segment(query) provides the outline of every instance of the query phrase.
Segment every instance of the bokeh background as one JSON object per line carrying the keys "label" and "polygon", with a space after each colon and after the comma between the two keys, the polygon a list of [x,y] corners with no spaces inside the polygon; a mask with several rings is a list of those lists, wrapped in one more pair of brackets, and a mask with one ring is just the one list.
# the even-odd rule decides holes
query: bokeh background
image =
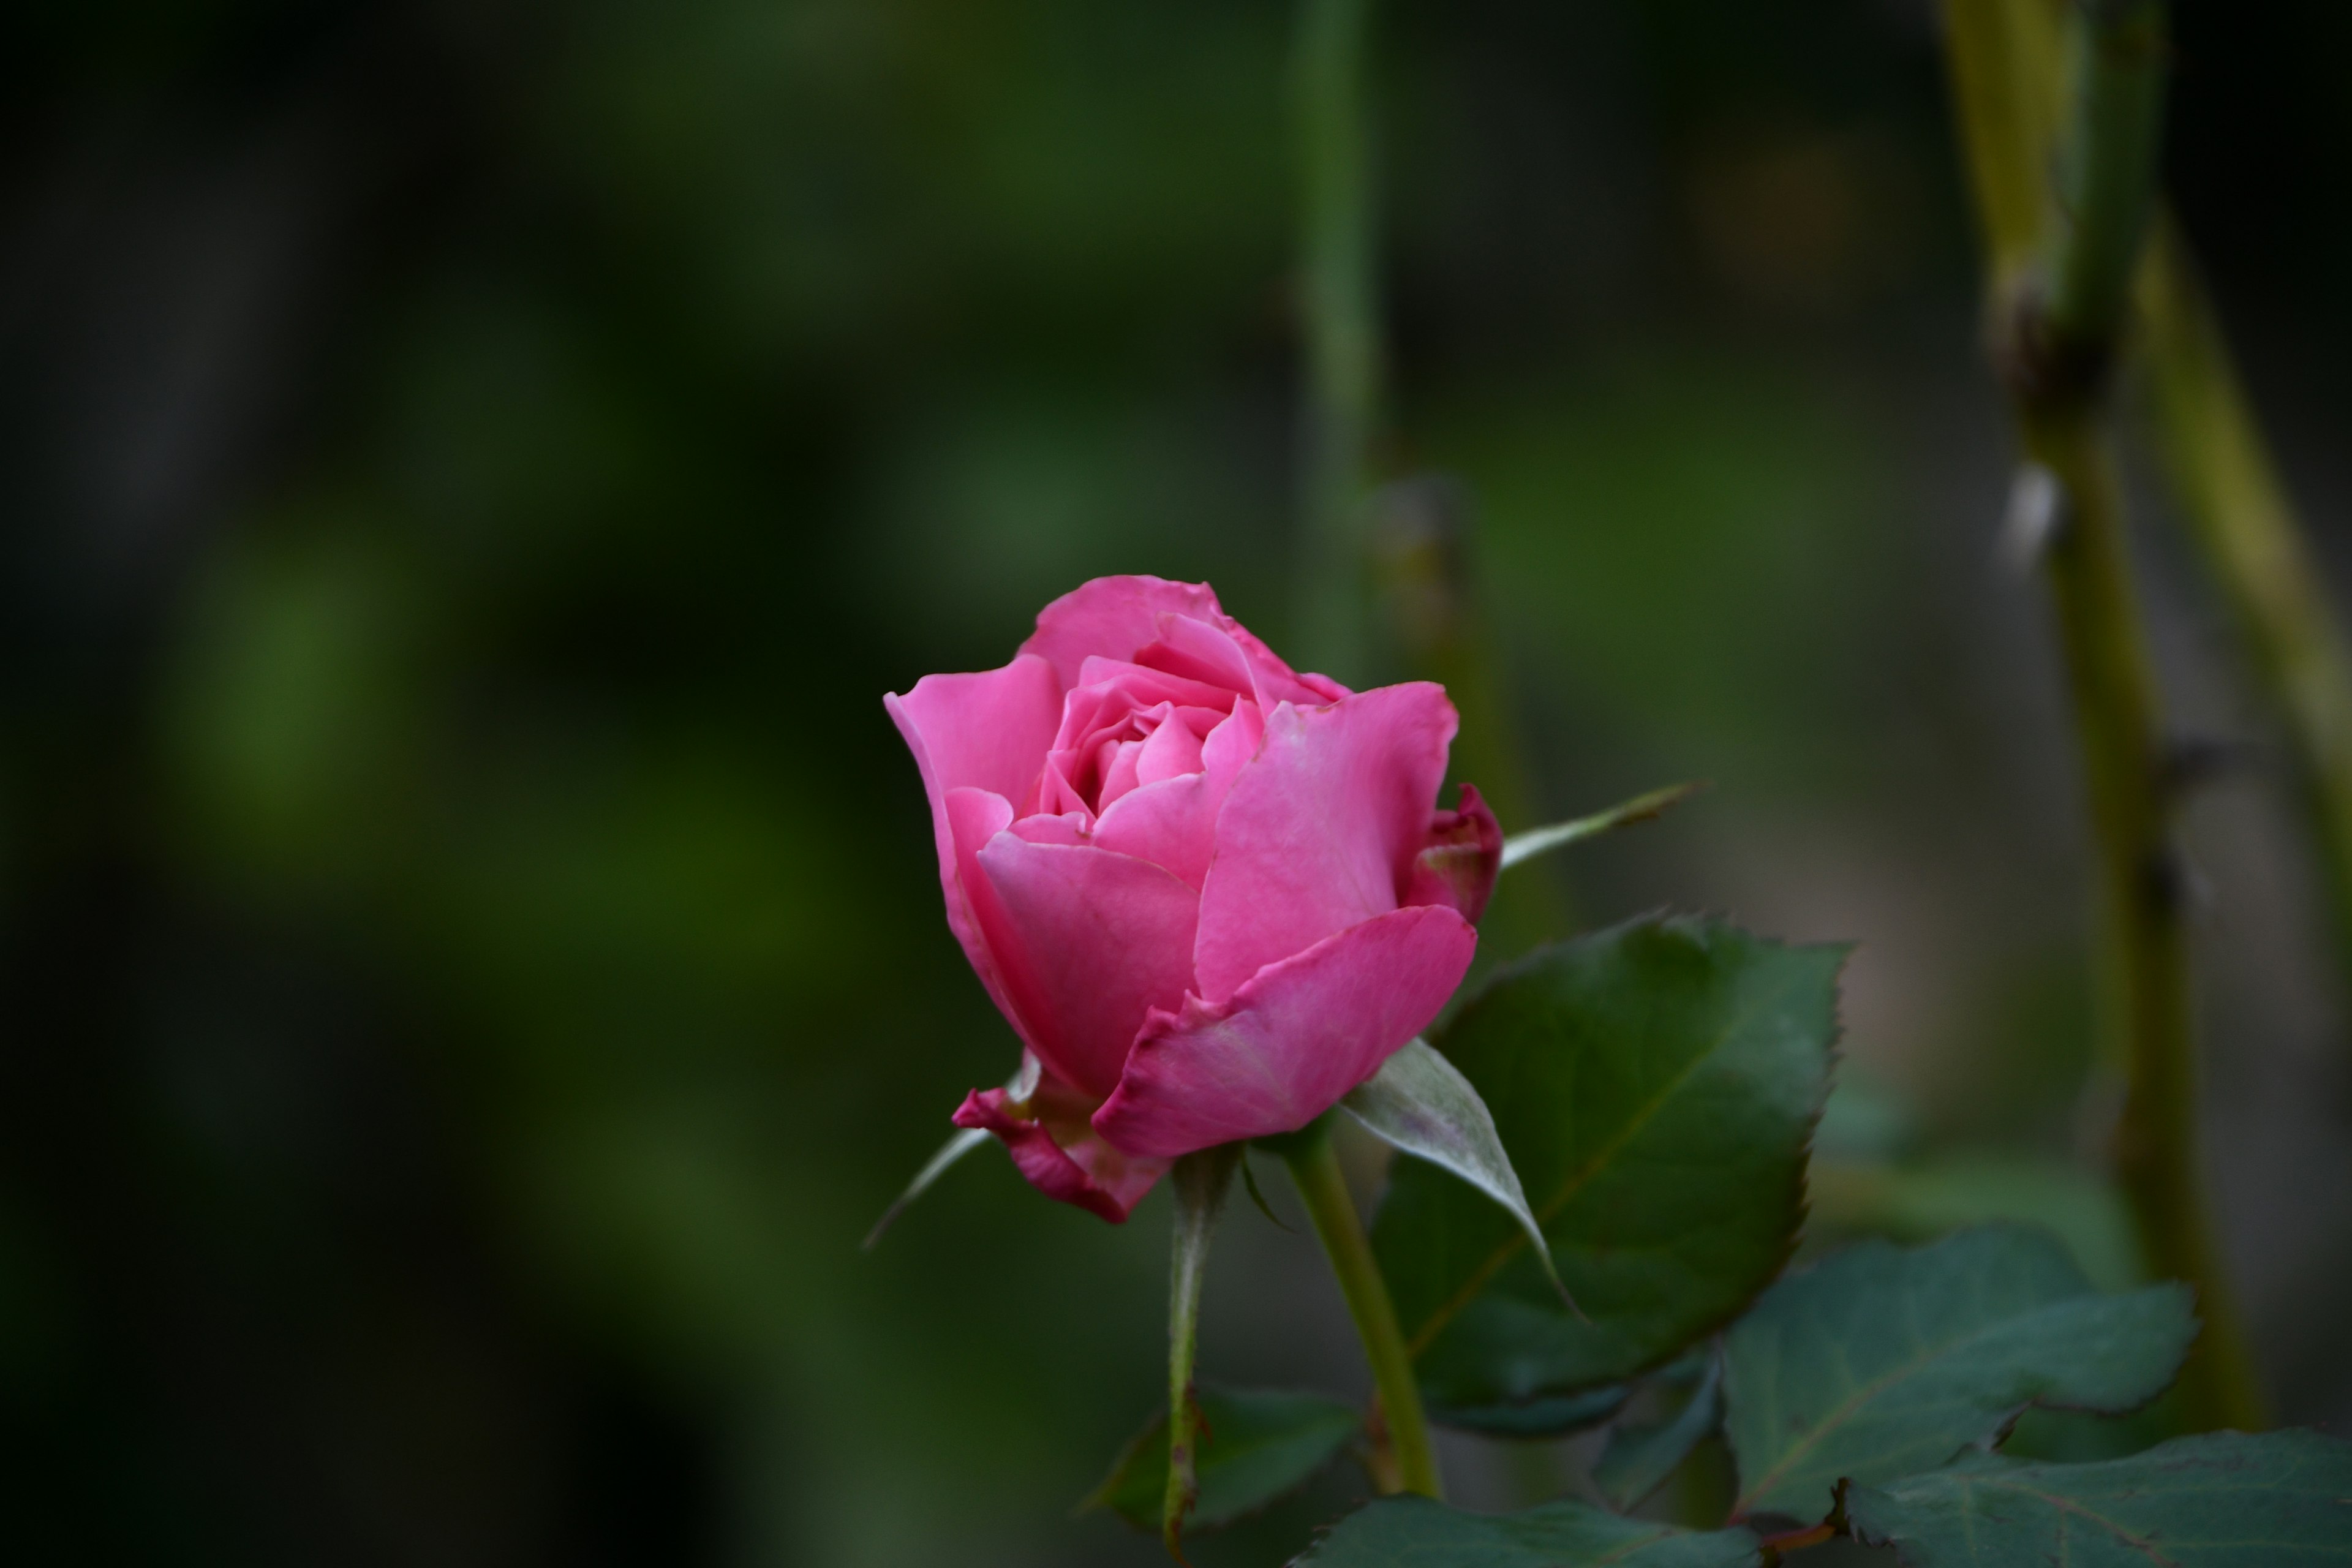
{"label": "bokeh background", "polygon": [[[193,1563],[1145,1564],[1156,1545],[1071,1509],[1159,1398],[1165,1200],[1118,1229],[1035,1198],[992,1151],[955,1172],[871,1255],[856,1245],[970,1087],[1003,1078],[1015,1050],[943,928],[921,790],[878,700],[930,671],[1002,663],[1045,599],[1106,571],[1202,578],[1279,647],[1298,625],[1298,339],[1286,94],[1293,16],[1276,0],[94,1],[19,16],[0,69],[0,1514],[14,1560]],[[2044,606],[1993,548],[2011,445],[1979,352],[1973,248],[1926,1],[1478,0],[1378,8],[1383,288],[1395,399],[1381,465],[1456,521],[1494,700],[1474,744],[1521,769],[1519,811],[1549,819],[1683,777],[1716,786],[1666,821],[1576,853],[1489,937],[1496,950],[1667,904],[1725,910],[1776,935],[1859,941],[1816,1222],[1913,1231],[1999,1209],[2044,1214],[2108,1277],[2133,1266],[2074,1152],[2089,1040],[2081,825]],[[2146,486],[2141,560],[2177,719],[2253,758],[2192,808],[2214,1184],[2266,1372],[2289,1419],[2352,1417],[2352,1046],[2309,855],[2223,624]],[[2344,568],[2352,488],[2352,210],[2335,199],[2352,135],[2336,79],[2352,15],[2322,0],[2251,8],[2183,3],[2168,178],[2326,557]],[[1211,1376],[1360,1388],[1356,1355],[1313,1247],[1241,1206],[1219,1243],[1203,1344]],[[1570,1485],[1559,1454],[1456,1441],[1447,1462],[1475,1501]],[[1362,1484],[1341,1475],[1197,1560],[1275,1563]],[[1403,636],[1335,675],[1360,684],[1410,671]]]}

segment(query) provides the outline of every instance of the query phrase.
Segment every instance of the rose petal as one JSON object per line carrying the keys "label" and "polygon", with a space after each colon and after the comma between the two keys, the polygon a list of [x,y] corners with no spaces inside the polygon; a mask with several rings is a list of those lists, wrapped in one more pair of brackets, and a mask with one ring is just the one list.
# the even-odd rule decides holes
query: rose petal
{"label": "rose petal", "polygon": [[1160,866],[1096,847],[1035,844],[1006,832],[991,840],[976,858],[1003,917],[1005,935],[988,930],[992,947],[1012,950],[1006,969],[1034,1051],[1058,1077],[1100,1099],[1118,1085],[1129,1049],[1150,1010],[1176,1008],[1189,986],[1198,897],[1192,889]]}
{"label": "rose petal", "polygon": [[1475,923],[1480,917],[1492,893],[1500,868],[1503,838],[1498,824],[1475,786],[1465,784],[1461,785],[1458,810],[1434,813],[1425,846],[1416,858],[1401,901],[1407,905],[1442,904],[1453,908]]}
{"label": "rose petal", "polygon": [[1010,825],[1013,812],[1003,797],[977,788],[966,787],[948,791],[943,810],[949,831],[948,868],[942,876],[950,925],[992,1002],[1023,1041],[1034,1047],[1033,1032],[1025,1022],[1016,997],[1027,990],[1016,967],[1019,952],[1011,941],[1011,927],[999,899],[976,861],[978,851]]}
{"label": "rose petal", "polygon": [[1036,816],[1070,816],[1090,822],[1095,815],[1076,788],[1069,782],[1066,765],[1075,762],[1076,758],[1055,752],[1048,756],[1035,789],[1027,802],[1022,817]]}
{"label": "rose petal", "polygon": [[1105,811],[1095,829],[1094,841],[1101,847],[1137,857],[1164,868],[1197,891],[1202,885],[1214,850],[1216,816],[1235,777],[1257,750],[1264,728],[1255,704],[1244,701],[1213,729],[1202,747],[1201,773],[1149,784],[1125,795]]}
{"label": "rose petal", "polygon": [[[1168,613],[1158,616],[1157,638],[1135,656],[1138,664],[1252,697],[1265,706],[1287,698],[1287,692],[1270,699],[1259,691],[1257,675],[1241,644],[1221,624],[1181,614]],[[1217,622],[1228,619],[1219,614]]]}
{"label": "rose petal", "polygon": [[[970,904],[958,881],[958,859],[947,801],[951,791],[967,786],[1000,797],[1007,808],[1027,803],[1059,719],[1061,701],[1049,666],[1038,658],[1018,657],[1004,668],[990,672],[927,676],[907,695],[887,694],[883,702],[915,757],[931,811],[941,880],[950,928],[1001,1010],[1012,1016]],[[1005,826],[1000,821],[978,843]],[[1040,735],[1040,712],[1048,716]]]}
{"label": "rose petal", "polygon": [[1273,700],[1288,700],[1306,707],[1335,701],[1352,694],[1350,689],[1326,676],[1311,672],[1296,671],[1241,624],[1228,616],[1223,618],[1223,626],[1244,650],[1259,678],[1260,689],[1271,696],[1264,704],[1270,708]]}
{"label": "rose petal", "polygon": [[1147,784],[1182,775],[1200,773],[1202,767],[1202,742],[1177,712],[1167,710],[1143,744],[1135,764],[1137,784]]}
{"label": "rose petal", "polygon": [[1074,812],[1055,815],[1037,814],[1013,820],[1007,830],[1029,843],[1045,845],[1080,845],[1091,843],[1089,820],[1086,814]]}
{"label": "rose petal", "polygon": [[1047,662],[1024,654],[1001,668],[986,672],[926,676],[907,695],[886,694],[885,704],[916,757],[936,812],[947,790],[977,786],[1018,804],[1027,796],[1055,741],[1061,719],[1062,697]]}
{"label": "rose petal", "polygon": [[1388,1057],[1428,1026],[1460,983],[1475,951],[1475,930],[1451,908],[1423,906],[1392,911],[1363,922],[1259,972],[1219,1005],[1188,994],[1178,1012],[1154,1012],[1136,1039],[1118,1089],[1094,1115],[1093,1125],[1106,1139],[1133,1156],[1170,1160],[1216,1144],[1299,1129],[1378,1070]]}
{"label": "rose petal", "polygon": [[[1147,708],[1164,701],[1211,707],[1221,712],[1229,711],[1237,689],[1203,681],[1128,660],[1091,656],[1083,662],[1081,680],[1066,700],[1075,703],[1083,696],[1113,701],[1120,708]],[[1247,695],[1246,686],[1238,694]]]}
{"label": "rose petal", "polygon": [[1063,689],[1081,685],[1084,662],[1089,655],[1125,661],[1158,637],[1157,617],[1165,611],[1210,618],[1223,615],[1213,591],[1204,584],[1180,584],[1148,575],[1096,578],[1050,604],[1037,616],[1036,629],[1019,650],[1048,660]]}
{"label": "rose petal", "polygon": [[1320,676],[1301,677],[1237,621],[1221,613],[1210,620],[1171,613],[1160,616],[1159,639],[1134,656],[1138,664],[1225,688],[1251,697],[1267,712],[1278,702],[1288,701],[1303,706],[1318,706],[1349,694],[1347,689]]}
{"label": "rose petal", "polygon": [[1129,1156],[1097,1135],[1085,1119],[1085,1102],[1066,1085],[1056,1085],[1049,1076],[1028,1102],[1016,1101],[1003,1088],[971,1092],[951,1118],[957,1126],[985,1130],[1002,1140],[1021,1174],[1046,1196],[1088,1210],[1112,1224],[1121,1223],[1167,1169],[1170,1162]]}
{"label": "rose petal", "polygon": [[1138,771],[1143,742],[1139,741],[1104,742],[1097,754],[1098,784],[1097,793],[1097,809],[1105,809],[1133,789],[1139,781]]}
{"label": "rose petal", "polygon": [[1441,688],[1427,682],[1383,687],[1311,710],[1285,704],[1267,717],[1257,757],[1242,769],[1216,820],[1214,858],[1204,880],[1195,957],[1196,992],[1211,1002],[1221,1001],[1258,970],[1371,917],[1395,910],[1425,839],[1457,718]]}

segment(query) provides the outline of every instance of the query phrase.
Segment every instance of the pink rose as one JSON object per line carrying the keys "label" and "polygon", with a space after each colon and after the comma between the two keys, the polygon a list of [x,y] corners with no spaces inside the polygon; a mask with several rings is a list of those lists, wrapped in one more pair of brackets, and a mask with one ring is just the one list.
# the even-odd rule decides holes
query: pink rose
{"label": "pink rose", "polygon": [[885,701],[919,765],[932,813],[949,921],[981,980],[1028,1051],[1014,1086],[969,1094],[953,1121],[999,1136],[1026,1179],[1048,1195],[1120,1221],[1175,1159],[1198,1149],[1305,1127],[1428,1025],[1465,976],[1500,858],[1500,831],[1473,787],[1463,786],[1459,811],[1433,810],[1458,717],[1440,686],[1415,682],[1354,693],[1320,675],[1296,673],[1221,608],[1209,587],[1140,576],[1096,579],[1047,606],[1013,662],[989,673],[933,675]]}

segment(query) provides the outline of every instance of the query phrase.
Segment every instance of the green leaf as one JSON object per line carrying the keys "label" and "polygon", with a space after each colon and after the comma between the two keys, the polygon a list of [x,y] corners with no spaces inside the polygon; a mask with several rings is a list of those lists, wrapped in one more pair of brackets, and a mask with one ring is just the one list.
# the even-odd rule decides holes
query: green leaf
{"label": "green leaf", "polygon": [[1538,1397],[1528,1401],[1460,1407],[1435,1406],[1431,1409],[1431,1418],[1442,1425],[1498,1437],[1532,1439],[1562,1436],[1600,1426],[1622,1409],[1633,1391],[1623,1384],[1612,1384],[1572,1394]]}
{"label": "green leaf", "polygon": [[1175,1209],[1171,1245],[1168,1415],[1162,1417],[1167,1435],[1160,1520],[1162,1537],[1171,1554],[1182,1562],[1180,1542],[1186,1518],[1198,1503],[1197,1451],[1197,1405],[1193,1378],[1200,1295],[1210,1244],[1235,1170],[1244,1156],[1243,1146],[1235,1142],[1198,1152],[1175,1162],[1171,1183]]}
{"label": "green leaf", "polygon": [[1843,1502],[1853,1532],[1870,1545],[1893,1545],[1906,1568],[2282,1568],[2352,1563],[2352,1444],[2304,1430],[2255,1435],[2220,1433],[2179,1438],[2130,1458],[2090,1464],[2020,1463],[1977,1453],[1947,1468],[1876,1489],[1845,1488]]}
{"label": "green leaf", "polygon": [[1652,917],[1541,951],[1500,972],[1435,1041],[1488,1106],[1560,1273],[1587,1318],[1564,1309],[1510,1217],[1458,1179],[1415,1161],[1399,1165],[1375,1226],[1374,1242],[1431,1403],[1454,1413],[1517,1404],[1618,1382],[1667,1359],[1734,1317],[1781,1268],[1802,1215],[1804,1142],[1826,1090],[1842,948],[1780,946],[1710,919]]}
{"label": "green leaf", "polygon": [[1702,1357],[1696,1376],[1678,1408],[1664,1421],[1654,1425],[1620,1425],[1591,1470],[1591,1480],[1605,1500],[1621,1512],[1630,1510],[1656,1490],[1722,1419],[1721,1355],[1711,1349]]}
{"label": "green leaf", "polygon": [[1529,1239],[1529,1250],[1573,1311],[1574,1304],[1556,1272],[1549,1249],[1487,1108],[1467,1079],[1423,1039],[1415,1038],[1391,1056],[1374,1077],[1342,1098],[1341,1105],[1370,1131],[1397,1149],[1441,1167],[1478,1189],[1504,1209]]}
{"label": "green leaf", "polygon": [[1690,1532],[1664,1524],[1630,1521],[1576,1501],[1556,1502],[1515,1514],[1499,1516],[1469,1513],[1423,1499],[1403,1497],[1376,1500],[1346,1519],[1294,1563],[1293,1568],[1580,1568],[1606,1564],[1612,1568],[1748,1568],[1760,1561],[1757,1539],[1745,1530]]}
{"label": "green leaf", "polygon": [[[1362,1431],[1361,1413],[1344,1402],[1316,1394],[1203,1388],[1195,1392],[1202,1424],[1196,1462],[1197,1501],[1187,1528],[1214,1529],[1268,1504],[1302,1485]],[[1168,1480],[1167,1416],[1164,1411],[1128,1446],[1100,1486],[1080,1506],[1109,1508],[1143,1530],[1160,1529]]]}
{"label": "green leaf", "polygon": [[1532,858],[1615,829],[1654,820],[1669,808],[1706,786],[1701,783],[1685,783],[1652,791],[1591,816],[1539,827],[1508,837],[1502,847],[1500,869],[1507,869]]}
{"label": "green leaf", "polygon": [[2116,1296],[2097,1294],[2054,1236],[2006,1224],[1959,1233],[1930,1247],[1906,1250],[1883,1242],[1865,1242],[1778,1283],[1726,1337],[1726,1428],[1742,1482],[1732,1517],[1764,1512],[1822,1519],[1842,1478],[1870,1485],[1944,1464],[1964,1447],[1999,1436],[2032,1404],[2113,1414],[2136,1408],[2168,1386],[2198,1329],[2188,1288],[2171,1283]]}

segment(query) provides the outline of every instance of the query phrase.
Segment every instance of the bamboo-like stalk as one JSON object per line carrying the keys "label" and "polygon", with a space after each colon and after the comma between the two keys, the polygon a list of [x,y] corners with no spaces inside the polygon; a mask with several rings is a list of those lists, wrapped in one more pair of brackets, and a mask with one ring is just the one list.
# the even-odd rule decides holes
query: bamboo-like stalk
{"label": "bamboo-like stalk", "polygon": [[1360,679],[1367,648],[1369,460],[1382,403],[1382,351],[1375,302],[1375,217],[1370,123],[1366,84],[1370,0],[1300,0],[1294,89],[1300,204],[1301,300],[1307,363],[1303,503],[1307,527],[1302,575],[1302,645],[1316,667],[1348,679]]}
{"label": "bamboo-like stalk", "polygon": [[[2321,573],[2239,375],[2228,343],[2178,225],[2159,212],[2155,237],[2136,278],[2133,364],[2145,391],[2158,453],[2189,542],[2231,613],[2252,679],[2284,734],[2304,805],[2320,848],[2342,984],[2352,993],[2352,640],[2326,595]],[[2042,173],[2053,163],[2064,89],[2058,8],[2047,0],[1972,0],[1948,6],[1953,71],[1970,174],[1994,276],[1997,321],[2037,258],[2052,209]]]}
{"label": "bamboo-like stalk", "polygon": [[2338,972],[2352,987],[2352,650],[2238,375],[2230,349],[2176,228],[2167,223],[2139,280],[2139,361],[2162,458],[2181,518],[2207,569],[2231,608],[2253,677],[2286,738],[2303,800],[2321,850],[2334,924]]}
{"label": "bamboo-like stalk", "polygon": [[[2247,1352],[2206,1205],[2198,1131],[2196,1032],[2159,695],[2143,637],[2107,426],[2110,374],[2156,199],[2156,153],[2161,121],[2166,15],[2162,0],[2110,0],[2082,7],[2064,198],[2054,246],[2042,240],[2059,207],[2045,195],[2049,37],[2032,0],[1946,0],[1955,89],[1994,271],[1996,345],[2028,458],[2056,483],[2042,550],[2062,643],[2098,863],[2102,1014],[2112,1058],[2124,1063],[2128,1082],[2110,1154],[2152,1268],[2196,1285],[2206,1330],[2182,1376],[2183,1415],[2196,1426],[2263,1425],[2264,1403]],[[2046,258],[2046,285],[2033,281],[2035,258]]]}
{"label": "bamboo-like stalk", "polygon": [[[1442,683],[1457,708],[1461,727],[1453,752],[1453,775],[1475,784],[1507,832],[1523,832],[1541,819],[1496,647],[1476,581],[1469,499],[1462,487],[1444,479],[1425,476],[1391,484],[1380,494],[1374,558],[1390,634],[1405,674]],[[1575,929],[1574,910],[1558,863],[1501,883],[1480,921],[1482,950],[1513,955]]]}

